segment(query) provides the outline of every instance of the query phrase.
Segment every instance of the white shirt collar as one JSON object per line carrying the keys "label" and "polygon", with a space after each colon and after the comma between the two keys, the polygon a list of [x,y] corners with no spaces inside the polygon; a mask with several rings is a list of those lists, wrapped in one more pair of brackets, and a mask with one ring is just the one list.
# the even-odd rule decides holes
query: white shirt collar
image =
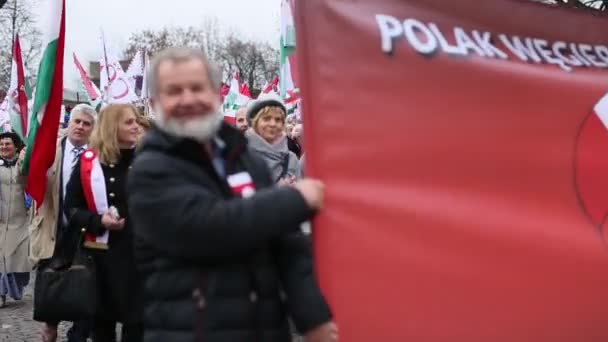
{"label": "white shirt collar", "polygon": [[[76,147],[70,142],[69,138],[66,138],[65,149],[63,150],[67,153],[71,153],[71,151]],[[86,144],[82,146],[82,148],[87,149],[87,144]]]}

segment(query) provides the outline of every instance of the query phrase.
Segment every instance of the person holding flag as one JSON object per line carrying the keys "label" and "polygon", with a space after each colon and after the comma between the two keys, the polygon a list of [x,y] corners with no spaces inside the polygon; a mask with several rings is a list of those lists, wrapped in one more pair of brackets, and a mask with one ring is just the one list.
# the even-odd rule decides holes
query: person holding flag
{"label": "person holding flag", "polygon": [[[70,262],[75,254],[78,242],[78,236],[68,228],[67,218],[64,213],[65,191],[74,167],[80,155],[86,148],[97,117],[97,112],[91,106],[84,104],[79,104],[72,109],[72,114],[68,122],[67,135],[58,139],[54,162],[47,175],[47,185],[44,200],[34,217],[29,230],[30,238],[30,260],[37,264],[37,273],[43,272],[51,267],[59,267]],[[68,333],[68,342],[86,342],[91,329],[89,320],[84,319],[74,323]],[[57,317],[45,323],[42,330],[43,342],[55,342],[57,338],[57,327],[61,318]],[[34,308],[34,317],[40,308],[35,303]]]}
{"label": "person holding flag", "polygon": [[18,134],[12,132],[0,133],[0,307],[4,307],[8,296],[15,300],[20,300],[23,295],[23,289],[29,283],[31,267],[28,257],[28,211],[26,207],[24,187],[25,179],[20,170],[24,155],[23,144]]}
{"label": "person holding flag", "polygon": [[18,35],[14,39],[11,78],[11,82],[8,94],[10,117],[10,123],[13,131],[18,134],[21,140],[24,140],[27,135],[28,127],[28,101],[31,97],[31,93],[26,78],[23,64],[20,39]]}

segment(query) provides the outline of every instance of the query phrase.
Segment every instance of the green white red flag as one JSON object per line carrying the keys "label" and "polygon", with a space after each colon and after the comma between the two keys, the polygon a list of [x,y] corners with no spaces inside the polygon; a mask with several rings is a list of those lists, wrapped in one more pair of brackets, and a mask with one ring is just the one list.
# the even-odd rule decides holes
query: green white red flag
{"label": "green white red flag", "polygon": [[22,171],[27,176],[26,191],[36,202],[37,208],[43,203],[47,180],[46,174],[55,159],[56,143],[59,126],[63,96],[63,70],[65,35],[65,0],[49,0],[42,3],[46,8],[40,13],[45,13],[49,18],[45,21],[48,26],[43,29],[43,53],[38,72],[34,102],[27,148]]}

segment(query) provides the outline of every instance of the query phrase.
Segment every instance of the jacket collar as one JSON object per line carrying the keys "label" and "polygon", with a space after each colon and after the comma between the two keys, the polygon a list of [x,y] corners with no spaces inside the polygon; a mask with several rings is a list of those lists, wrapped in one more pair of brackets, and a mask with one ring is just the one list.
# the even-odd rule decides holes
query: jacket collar
{"label": "jacket collar", "polygon": [[[141,151],[152,150],[160,151],[192,160],[202,162],[208,164],[212,163],[206,153],[203,153],[204,149],[202,144],[192,139],[174,136],[160,129],[156,126],[153,126],[146,136],[141,146]],[[213,139],[214,143],[222,152],[222,157],[226,160],[227,168],[230,168],[230,164],[234,164],[247,145],[247,140],[240,131],[224,122],[217,134]]]}

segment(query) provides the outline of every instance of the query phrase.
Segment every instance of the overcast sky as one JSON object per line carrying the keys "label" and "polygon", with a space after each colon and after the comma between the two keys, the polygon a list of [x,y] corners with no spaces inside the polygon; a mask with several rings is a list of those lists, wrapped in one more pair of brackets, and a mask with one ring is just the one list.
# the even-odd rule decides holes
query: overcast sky
{"label": "overcast sky", "polygon": [[[71,58],[74,51],[83,65],[90,60],[98,60],[102,54],[99,41],[100,27],[104,30],[106,37],[119,52],[124,48],[131,33],[146,29],[158,29],[168,25],[181,26],[198,25],[204,17],[216,17],[224,28],[235,28],[246,37],[271,42],[278,42],[279,26],[280,0],[67,0],[65,68],[66,86],[72,88],[76,86],[75,80],[79,77]],[[40,25],[44,25],[44,13],[38,13]]]}

